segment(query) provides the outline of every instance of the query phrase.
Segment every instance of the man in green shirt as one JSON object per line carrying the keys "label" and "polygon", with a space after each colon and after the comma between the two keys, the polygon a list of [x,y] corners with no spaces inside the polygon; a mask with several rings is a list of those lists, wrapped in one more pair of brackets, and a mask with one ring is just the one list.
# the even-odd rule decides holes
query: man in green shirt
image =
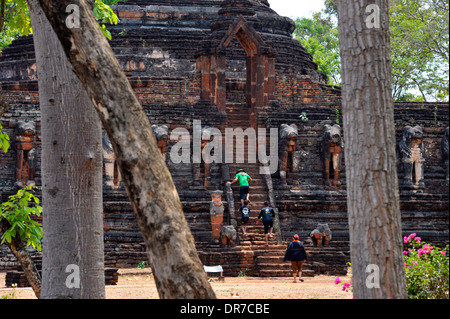
{"label": "man in green shirt", "polygon": [[234,180],[230,182],[227,183],[230,184],[230,185],[238,181],[239,181],[240,188],[240,192],[241,206],[244,206],[244,200],[246,200],[250,203],[249,196],[249,184],[252,180],[250,176],[243,169],[239,169],[236,173],[236,176]]}

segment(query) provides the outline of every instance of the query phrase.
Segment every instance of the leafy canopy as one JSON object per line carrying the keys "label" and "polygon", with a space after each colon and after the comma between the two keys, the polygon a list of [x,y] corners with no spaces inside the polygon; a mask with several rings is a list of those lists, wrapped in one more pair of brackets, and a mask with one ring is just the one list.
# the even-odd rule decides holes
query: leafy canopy
{"label": "leafy canopy", "polygon": [[25,0],[0,0],[1,6],[4,10],[1,10],[0,22],[0,53],[5,47],[9,46],[12,41],[20,36],[24,35],[25,36],[31,33],[31,23],[27,4]]}
{"label": "leafy canopy", "polygon": [[431,100],[448,101],[449,89],[449,17],[448,13],[449,7],[449,0],[391,0],[390,14],[391,22],[391,47],[392,53],[394,96],[397,100],[405,100],[411,92],[417,92],[422,101]]}
{"label": "leafy canopy", "polygon": [[329,85],[340,85],[340,56],[338,36],[338,31],[336,27],[320,13],[315,14],[313,19],[305,18],[299,18],[295,20],[296,28],[294,32],[294,37],[300,41],[302,45],[313,57],[313,61],[317,63],[319,72],[324,73],[327,77]]}
{"label": "leafy canopy", "polygon": [[[25,0],[0,0],[0,4],[5,6],[5,10],[0,10],[0,52],[11,44],[12,41],[21,36],[26,36],[32,33],[31,23],[27,4]],[[111,39],[111,33],[106,28],[106,24],[117,24],[119,19],[110,6],[117,4],[120,0],[95,0],[93,10],[94,17],[98,21],[103,34],[109,39]]]}
{"label": "leafy canopy", "polygon": [[[390,18],[391,40],[393,87],[393,96],[396,101],[449,101],[449,0],[390,0]],[[312,54],[314,62],[318,63],[319,71],[325,74],[328,78],[328,84],[340,84],[340,57],[337,30],[337,17],[336,0],[324,0],[325,8],[320,12],[314,14],[312,18],[300,18],[296,20],[296,30],[293,36]]]}

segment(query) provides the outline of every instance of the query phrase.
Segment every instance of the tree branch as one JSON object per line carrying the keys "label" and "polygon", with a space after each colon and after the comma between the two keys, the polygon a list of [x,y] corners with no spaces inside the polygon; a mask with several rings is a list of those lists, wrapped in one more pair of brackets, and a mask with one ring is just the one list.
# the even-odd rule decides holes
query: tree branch
{"label": "tree branch", "polygon": [[[19,262],[24,272],[26,277],[34,292],[37,298],[40,299],[41,282],[41,278],[31,257],[26,248],[22,242],[19,238],[12,238],[11,243],[5,242]],[[5,220],[0,218],[0,235],[7,231],[12,226]]]}
{"label": "tree branch", "polygon": [[5,16],[6,0],[0,0],[0,32],[2,32],[4,26],[5,20]]}
{"label": "tree branch", "polygon": [[3,95],[1,88],[0,89],[0,120],[1,118],[8,108],[9,107],[9,103],[8,103]]}

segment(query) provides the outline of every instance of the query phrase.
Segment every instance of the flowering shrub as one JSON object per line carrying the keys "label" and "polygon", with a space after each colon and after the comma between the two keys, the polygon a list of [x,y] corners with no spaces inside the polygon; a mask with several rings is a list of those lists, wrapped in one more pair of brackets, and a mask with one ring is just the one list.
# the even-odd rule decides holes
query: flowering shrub
{"label": "flowering shrub", "polygon": [[406,277],[406,282],[408,298],[415,299],[449,299],[449,258],[448,256],[449,246],[447,245],[444,250],[427,244],[423,242],[420,238],[414,233],[404,237],[404,242],[407,249],[403,252]]}
{"label": "flowering shrub", "polygon": [[[350,276],[350,281],[348,282],[344,282],[342,286],[342,291],[349,292],[349,290],[352,291],[352,279]],[[334,281],[335,284],[338,285],[343,281],[338,277],[336,277]],[[351,263],[349,262],[348,261],[347,266],[351,267]]]}
{"label": "flowering shrub", "polygon": [[[403,252],[406,278],[406,285],[408,298],[413,299],[449,299],[449,256],[448,258],[449,249],[448,245],[443,249],[427,244],[414,233],[403,239],[406,248]],[[352,289],[352,281],[348,283],[344,282],[342,285],[342,290],[347,292]],[[342,284],[342,280],[337,276],[333,282],[337,285]]]}
{"label": "flowering shrub", "polygon": [[[344,282],[342,286],[342,291],[349,292],[347,291],[351,290],[351,288],[352,284],[350,280],[350,282]],[[338,277],[336,277],[334,283],[337,285],[341,283],[342,282],[340,278]]]}

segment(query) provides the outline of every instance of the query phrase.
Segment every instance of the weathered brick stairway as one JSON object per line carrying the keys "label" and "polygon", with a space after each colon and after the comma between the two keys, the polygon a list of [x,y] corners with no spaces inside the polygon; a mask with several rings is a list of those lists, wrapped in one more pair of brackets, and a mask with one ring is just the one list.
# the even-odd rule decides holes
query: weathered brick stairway
{"label": "weathered brick stairway", "polygon": [[[246,137],[244,143],[237,144],[235,140],[233,144],[234,161],[228,164],[231,179],[233,179],[237,170],[243,168],[252,178],[250,185],[250,217],[245,238],[242,235],[242,229],[240,225],[241,212],[235,212],[238,225],[238,239],[236,247],[222,247],[218,244],[209,244],[207,249],[200,249],[199,254],[204,265],[222,265],[225,276],[231,276],[244,275],[262,277],[292,277],[291,262],[282,263],[288,242],[277,243],[276,237],[269,239],[269,245],[265,246],[264,228],[261,221],[256,220],[260,211],[264,206],[264,201],[268,201],[268,191],[264,177],[259,172],[259,162],[249,163],[248,158],[248,145],[256,142]],[[334,275],[346,275],[345,263],[348,258],[342,252],[346,242],[333,241],[331,247],[314,247],[309,243],[304,243],[309,259],[303,266],[303,276],[308,277],[323,273],[330,273]],[[244,83],[235,80],[227,89],[227,100],[226,111],[228,120],[227,127],[235,129],[240,127],[243,131],[250,127],[250,118],[249,109],[244,102]],[[235,209],[237,211],[241,205],[239,195],[239,185],[236,183],[232,185]],[[236,153],[244,155],[244,163],[236,163]],[[285,207],[283,200],[276,205]],[[301,239],[305,239],[308,235],[302,234]]]}
{"label": "weathered brick stairway", "polygon": [[[268,200],[266,182],[259,172],[259,162],[253,163],[249,163],[248,152],[248,144],[257,142],[250,138],[246,138],[244,144],[238,144],[236,140],[233,146],[235,157],[237,153],[244,153],[244,163],[236,163],[236,156],[234,162],[228,166],[232,177],[238,169],[243,168],[252,178],[250,185],[250,217],[247,228],[247,233],[244,238],[242,234],[242,229],[239,225],[239,244],[238,248],[244,251],[253,252],[253,267],[249,269],[248,273],[254,276],[265,277],[284,277],[292,275],[290,266],[290,262],[283,263],[283,259],[286,248],[286,244],[279,245],[275,238],[269,238],[269,246],[266,246],[263,225],[261,221],[257,219],[260,211],[264,206],[264,202]],[[241,128],[245,131],[250,125],[249,110],[245,104],[241,103],[227,103],[228,128]],[[240,208],[239,187],[238,183],[234,183],[233,188],[234,200],[236,209]],[[312,264],[305,263],[304,267],[303,276],[313,276],[315,271]],[[240,220],[240,211],[236,214],[239,224]]]}

